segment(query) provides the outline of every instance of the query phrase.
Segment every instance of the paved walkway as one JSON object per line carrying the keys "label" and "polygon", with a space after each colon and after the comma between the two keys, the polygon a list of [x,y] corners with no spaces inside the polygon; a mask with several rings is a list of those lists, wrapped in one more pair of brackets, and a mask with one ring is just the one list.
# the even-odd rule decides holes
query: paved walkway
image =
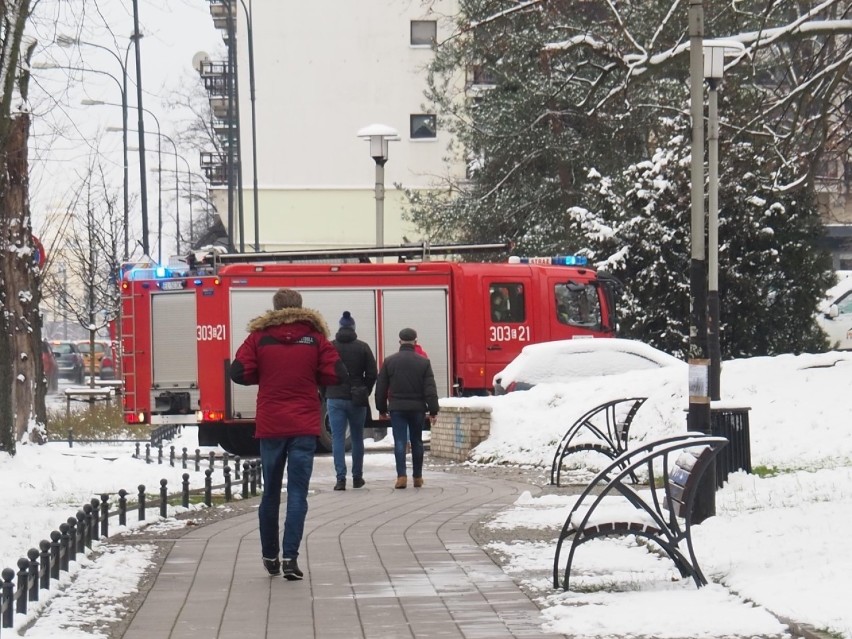
{"label": "paved walkway", "polygon": [[237,639],[273,637],[333,639],[375,638],[556,638],[541,631],[538,608],[477,545],[469,531],[483,517],[513,502],[530,485],[459,474],[424,472],[424,488],[393,490],[393,470],[366,473],[367,487],[334,492],[330,460],[317,459],[299,563],[306,579],[293,582],[267,576],[261,564],[256,510],[197,528],[176,539],[152,586],[124,634],[124,639]]}

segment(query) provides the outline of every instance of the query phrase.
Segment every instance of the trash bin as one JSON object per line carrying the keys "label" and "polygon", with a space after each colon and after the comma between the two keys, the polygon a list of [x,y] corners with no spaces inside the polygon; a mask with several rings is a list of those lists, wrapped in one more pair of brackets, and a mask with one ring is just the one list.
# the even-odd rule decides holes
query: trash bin
{"label": "trash bin", "polygon": [[726,437],[729,443],[719,453],[716,458],[716,481],[719,489],[727,479],[730,473],[740,470],[744,470],[748,473],[752,472],[750,452],[749,411],[751,407],[715,407],[711,406],[711,435]]}

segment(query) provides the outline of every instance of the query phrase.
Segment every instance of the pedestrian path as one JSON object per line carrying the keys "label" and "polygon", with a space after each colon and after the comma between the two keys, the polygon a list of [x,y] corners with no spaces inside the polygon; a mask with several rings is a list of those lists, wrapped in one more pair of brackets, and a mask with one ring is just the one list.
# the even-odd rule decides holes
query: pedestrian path
{"label": "pedestrian path", "polygon": [[267,576],[261,564],[256,509],[194,529],[175,540],[149,592],[123,635],[124,639],[232,639],[286,637],[290,639],[419,638],[557,638],[542,631],[538,608],[475,543],[469,531],[481,518],[513,502],[528,486],[503,480],[426,471],[424,488],[393,490],[393,471],[370,477],[365,488],[333,492],[334,479],[330,464],[318,458],[312,482],[309,509],[299,563],[306,576],[302,582]]}

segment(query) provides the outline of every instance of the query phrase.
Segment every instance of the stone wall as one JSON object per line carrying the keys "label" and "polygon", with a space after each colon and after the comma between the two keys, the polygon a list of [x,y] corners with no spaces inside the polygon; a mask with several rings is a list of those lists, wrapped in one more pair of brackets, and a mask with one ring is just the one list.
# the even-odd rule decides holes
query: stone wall
{"label": "stone wall", "polygon": [[471,450],[490,435],[491,407],[442,407],[436,422],[432,425],[431,434],[430,452],[434,457],[459,461],[466,461]]}

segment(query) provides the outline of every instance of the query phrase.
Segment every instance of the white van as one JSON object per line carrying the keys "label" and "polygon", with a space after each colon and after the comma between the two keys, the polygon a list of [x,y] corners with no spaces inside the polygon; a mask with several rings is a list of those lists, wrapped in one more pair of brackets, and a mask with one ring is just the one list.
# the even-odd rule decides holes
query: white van
{"label": "white van", "polygon": [[828,335],[831,348],[838,350],[852,350],[852,272],[845,271],[837,273],[841,279],[838,284],[827,291],[826,301],[819,307],[818,323]]}

